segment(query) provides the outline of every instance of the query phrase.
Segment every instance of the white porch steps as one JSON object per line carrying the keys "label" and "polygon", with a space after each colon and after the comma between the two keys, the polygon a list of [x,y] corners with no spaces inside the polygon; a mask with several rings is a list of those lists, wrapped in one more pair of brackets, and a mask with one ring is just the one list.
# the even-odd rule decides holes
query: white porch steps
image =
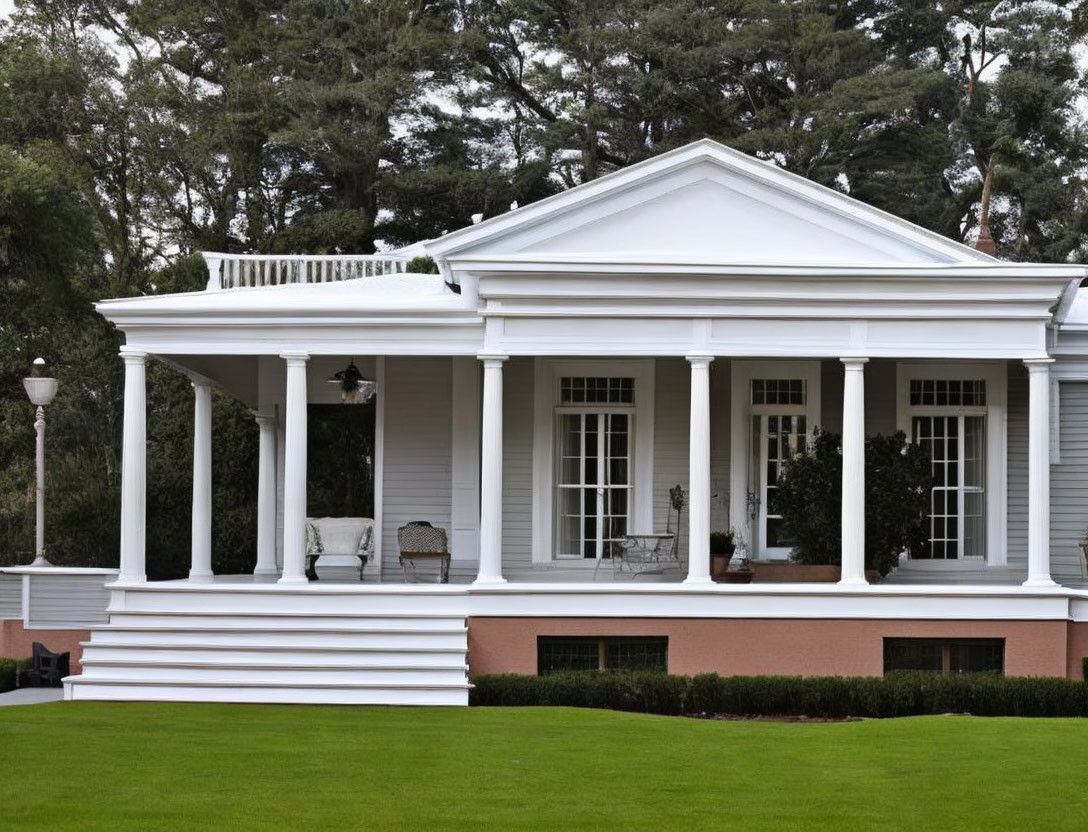
{"label": "white porch steps", "polygon": [[432,592],[265,590],[232,591],[229,587],[180,585],[170,590],[161,587],[115,590],[107,625],[95,629],[84,647],[82,675],[66,680],[66,698],[78,700],[121,700],[352,704],[467,705],[468,694],[466,621],[459,598]]}

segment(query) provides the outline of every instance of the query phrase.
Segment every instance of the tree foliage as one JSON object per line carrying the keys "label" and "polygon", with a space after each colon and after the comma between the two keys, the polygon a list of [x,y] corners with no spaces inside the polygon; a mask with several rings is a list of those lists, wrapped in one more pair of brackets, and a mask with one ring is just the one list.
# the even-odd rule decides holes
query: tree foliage
{"label": "tree foliage", "polygon": [[[907,443],[905,435],[901,432],[889,436],[877,435],[866,438],[865,446],[865,567],[885,574],[897,564],[900,552],[907,551],[920,552],[925,536],[925,522],[929,506],[932,478],[930,457],[920,445]],[[808,448],[786,463],[776,491],[776,507],[782,516],[783,531],[787,538],[795,541],[791,557],[803,564],[841,564],[842,470],[841,437],[827,432],[817,432]]]}

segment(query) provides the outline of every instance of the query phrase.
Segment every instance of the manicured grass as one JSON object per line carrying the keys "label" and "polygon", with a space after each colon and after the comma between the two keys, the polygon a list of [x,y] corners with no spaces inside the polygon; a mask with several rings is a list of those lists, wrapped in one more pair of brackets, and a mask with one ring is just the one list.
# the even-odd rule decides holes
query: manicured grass
{"label": "manicured grass", "polygon": [[1078,830],[1088,829],[1088,721],[938,717],[828,724],[735,723],[556,708],[422,709],[84,703],[0,708],[0,827],[21,830],[394,830],[779,830]]}

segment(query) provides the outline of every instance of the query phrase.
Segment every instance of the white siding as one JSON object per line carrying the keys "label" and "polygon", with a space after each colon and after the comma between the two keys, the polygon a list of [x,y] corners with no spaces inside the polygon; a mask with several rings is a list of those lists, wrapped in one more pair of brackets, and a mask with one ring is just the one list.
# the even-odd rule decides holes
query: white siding
{"label": "white siding", "polygon": [[[688,447],[690,400],[690,369],[687,361],[682,359],[658,359],[655,369],[655,409],[653,499],[654,528],[664,530],[669,510],[669,488],[681,483],[686,497],[689,489],[688,464]],[[686,504],[681,517],[680,553],[682,557],[686,557],[688,538],[688,507]],[[717,435],[720,431],[715,421],[719,417],[712,414],[712,435]],[[728,410],[726,410],[724,441],[728,443]],[[728,392],[728,375],[725,386]]]}
{"label": "white siding", "polygon": [[450,531],[451,515],[451,360],[447,357],[390,357],[385,360],[385,421],[383,499],[383,579],[395,581],[403,579],[398,558],[397,529],[410,521],[423,520]]}
{"label": "white siding", "polygon": [[0,619],[22,619],[22,577],[18,575],[0,574]]}
{"label": "white siding", "polygon": [[1028,385],[1026,371],[1020,363],[1010,363],[1008,375],[1007,422],[1007,521],[1008,535],[1007,560],[1009,567],[1027,570],[1027,494],[1028,460]]}
{"label": "white siding", "polygon": [[[28,627],[60,627],[81,628],[107,623],[106,607],[109,601],[109,592],[103,587],[108,577],[101,575],[34,575],[30,577]],[[109,575],[107,580],[114,581],[114,575]]]}
{"label": "white siding", "polygon": [[1088,525],[1088,382],[1067,382],[1060,385],[1060,439],[1061,463],[1051,466],[1051,567],[1053,579],[1063,583],[1080,583],[1084,581],[1084,562],[1079,543]]}
{"label": "white siding", "polygon": [[503,565],[515,568],[531,566],[533,479],[534,366],[532,358],[511,358],[504,367],[503,394],[503,522],[502,549]]}

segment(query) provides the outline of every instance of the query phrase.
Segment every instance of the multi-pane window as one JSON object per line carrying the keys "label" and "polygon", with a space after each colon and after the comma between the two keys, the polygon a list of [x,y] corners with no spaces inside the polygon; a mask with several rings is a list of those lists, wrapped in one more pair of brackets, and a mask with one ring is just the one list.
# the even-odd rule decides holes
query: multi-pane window
{"label": "multi-pane window", "polygon": [[632,637],[569,636],[538,636],[538,674],[543,675],[550,673],[568,671],[624,671],[645,670],[667,672],[668,637],[662,636]]}
{"label": "multi-pane window", "polygon": [[910,383],[909,398],[911,406],[921,406],[980,407],[986,405],[986,382],[982,379],[913,379]]}
{"label": "multi-pane window", "polygon": [[804,379],[752,379],[752,405],[805,405]]}
{"label": "multi-pane window", "polygon": [[900,670],[917,670],[941,673],[959,673],[986,672],[1003,674],[1005,639],[936,639],[914,638],[884,638],[883,643],[884,673]]}
{"label": "multi-pane window", "polygon": [[560,404],[565,405],[594,404],[625,404],[629,405],[634,403],[634,379],[630,377],[597,377],[565,376],[560,378]]}
{"label": "multi-pane window", "polygon": [[[911,419],[912,439],[928,452],[932,462],[933,483],[931,487],[928,539],[920,552],[912,552],[912,557],[944,559],[986,556],[986,453],[985,380],[913,379],[910,384],[912,406],[918,407]],[[977,409],[978,413],[932,412],[929,408]]]}
{"label": "multi-pane window", "polygon": [[781,532],[782,519],[777,503],[778,481],[785,464],[804,448],[807,436],[808,422],[806,411],[806,385],[803,379],[756,378],[751,381],[751,403],[753,411],[753,437],[758,444],[756,448],[759,467],[759,525],[758,535],[761,551],[787,549],[793,545]]}
{"label": "multi-pane window", "polygon": [[560,409],[557,427],[557,557],[594,559],[608,556],[614,545],[627,535],[632,499],[632,475],[634,379],[630,377],[598,377],[564,376],[560,379]]}

